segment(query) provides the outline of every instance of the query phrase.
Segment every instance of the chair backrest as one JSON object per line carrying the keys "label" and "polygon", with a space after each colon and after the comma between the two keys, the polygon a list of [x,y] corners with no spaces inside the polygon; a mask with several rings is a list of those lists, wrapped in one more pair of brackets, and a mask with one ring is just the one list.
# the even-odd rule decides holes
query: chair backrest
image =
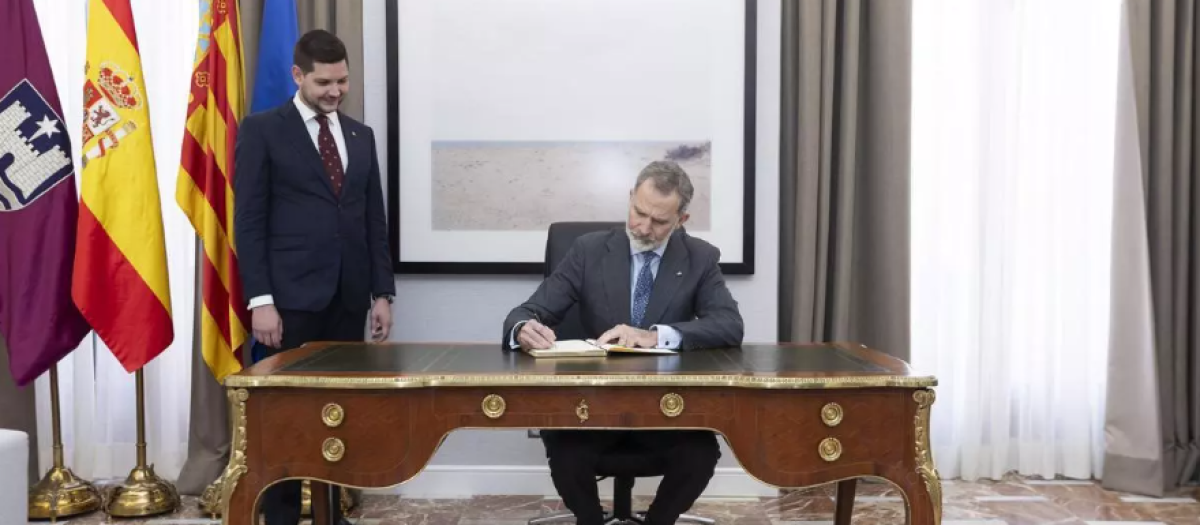
{"label": "chair backrest", "polygon": [[[563,259],[577,238],[587,233],[621,227],[623,222],[559,222],[549,225],[545,253],[544,277],[548,277]],[[586,334],[579,315],[578,308],[573,306],[568,311],[559,324],[551,327],[558,339],[579,339],[598,336],[600,334]]]}

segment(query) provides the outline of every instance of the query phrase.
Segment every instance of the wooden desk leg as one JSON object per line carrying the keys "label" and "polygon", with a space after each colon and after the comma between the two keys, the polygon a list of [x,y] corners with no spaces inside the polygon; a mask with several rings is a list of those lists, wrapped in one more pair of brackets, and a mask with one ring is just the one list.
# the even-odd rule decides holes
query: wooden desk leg
{"label": "wooden desk leg", "polygon": [[850,525],[856,493],[856,479],[852,478],[837,483],[836,506],[834,523],[837,525]]}
{"label": "wooden desk leg", "polygon": [[313,525],[337,525],[333,522],[332,505],[330,501],[331,485],[314,480],[310,480],[311,488],[311,503],[312,521]]}
{"label": "wooden desk leg", "polygon": [[228,506],[223,511],[223,525],[255,525],[258,521],[253,518],[257,514],[256,501],[261,491],[265,488],[266,484],[254,476],[234,477],[236,481],[235,486],[230,496]]}
{"label": "wooden desk leg", "polygon": [[930,415],[931,407],[935,400],[935,392],[930,389],[918,389],[912,393],[912,398],[916,403],[914,437],[914,460],[916,469],[891,478],[904,492],[910,505],[909,512],[909,523],[913,525],[940,525],[942,510],[942,490],[940,476],[934,465],[930,440]]}

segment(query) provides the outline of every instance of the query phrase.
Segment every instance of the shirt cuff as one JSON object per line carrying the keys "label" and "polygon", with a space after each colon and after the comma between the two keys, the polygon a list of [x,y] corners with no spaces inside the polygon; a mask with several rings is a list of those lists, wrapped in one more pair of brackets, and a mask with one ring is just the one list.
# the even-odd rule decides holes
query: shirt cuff
{"label": "shirt cuff", "polygon": [[248,308],[253,309],[260,306],[269,305],[274,305],[273,296],[268,294],[254,297],[249,301]]}
{"label": "shirt cuff", "polygon": [[666,325],[652,325],[657,333],[658,339],[657,348],[678,349],[681,343],[681,335],[677,330],[670,326]]}
{"label": "shirt cuff", "polygon": [[524,320],[526,321],[521,321],[515,324],[510,334],[509,345],[510,349],[517,349],[521,346],[516,342],[515,336],[524,324],[528,322],[528,320]]}

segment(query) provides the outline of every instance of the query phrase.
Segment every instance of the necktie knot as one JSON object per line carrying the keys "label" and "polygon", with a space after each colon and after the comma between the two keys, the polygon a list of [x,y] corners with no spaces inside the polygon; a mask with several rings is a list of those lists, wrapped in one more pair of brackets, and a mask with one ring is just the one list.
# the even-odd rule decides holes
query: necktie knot
{"label": "necktie knot", "polygon": [[646,251],[642,253],[643,262],[648,264],[654,261],[658,256],[657,252],[653,251]]}
{"label": "necktie knot", "polygon": [[318,114],[315,118],[317,121],[321,128],[327,128],[328,124],[328,116],[323,114]]}

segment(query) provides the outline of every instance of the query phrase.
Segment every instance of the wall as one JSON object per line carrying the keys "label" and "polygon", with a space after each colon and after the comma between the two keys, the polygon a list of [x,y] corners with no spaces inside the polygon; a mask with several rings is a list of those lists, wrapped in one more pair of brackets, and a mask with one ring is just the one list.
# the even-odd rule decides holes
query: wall
{"label": "wall", "polygon": [[[780,0],[762,0],[758,6],[756,227],[755,275],[726,278],[746,320],[746,342],[772,342],[777,340],[776,322],[778,274],[778,200]],[[444,276],[398,275],[392,339],[411,341],[461,341],[493,343],[497,340],[502,320],[509,310],[527,298],[540,281],[540,276]],[[544,450],[539,440],[529,439],[525,431],[459,431],[448,436],[427,470],[398,490],[414,495],[445,497],[479,494],[555,494],[545,469]],[[364,102],[367,124],[373,128],[380,144],[387,144],[385,0],[364,0]],[[706,494],[729,496],[771,495],[775,491],[743,474],[735,459],[725,446],[717,475]],[[639,483],[637,492],[653,494],[654,483]],[[379,163],[386,174],[386,150],[379,150]]]}

